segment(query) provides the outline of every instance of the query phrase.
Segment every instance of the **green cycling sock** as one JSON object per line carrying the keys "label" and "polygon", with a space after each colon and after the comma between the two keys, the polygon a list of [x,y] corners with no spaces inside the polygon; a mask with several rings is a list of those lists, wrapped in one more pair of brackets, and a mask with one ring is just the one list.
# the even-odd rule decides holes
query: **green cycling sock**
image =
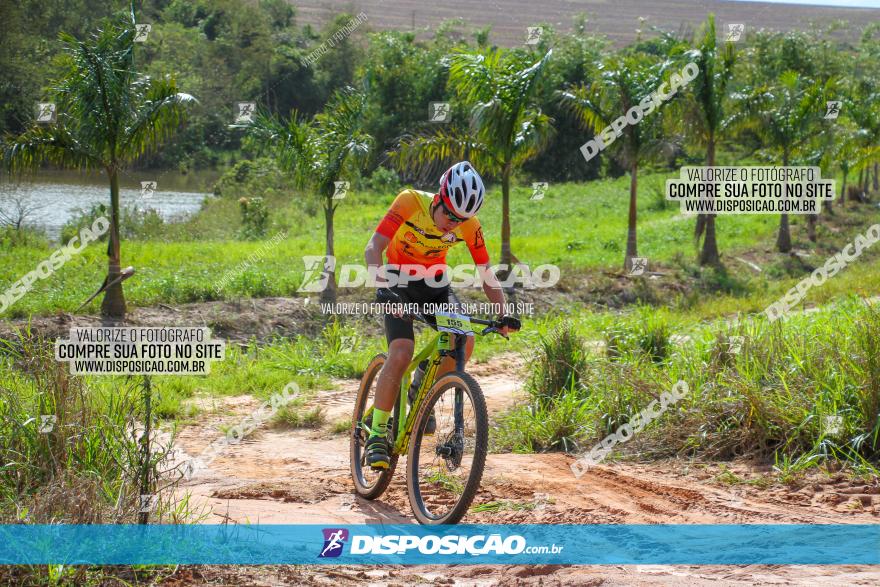
{"label": "green cycling sock", "polygon": [[391,415],[391,411],[385,411],[374,407],[372,413],[371,436],[382,436],[386,434],[387,423]]}

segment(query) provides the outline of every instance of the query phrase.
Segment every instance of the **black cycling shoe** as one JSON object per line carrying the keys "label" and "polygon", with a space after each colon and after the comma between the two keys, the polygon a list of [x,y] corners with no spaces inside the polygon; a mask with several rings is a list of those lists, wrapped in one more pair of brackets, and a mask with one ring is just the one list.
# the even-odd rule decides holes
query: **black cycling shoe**
{"label": "black cycling shoe", "polygon": [[370,436],[366,443],[365,447],[367,458],[367,462],[372,469],[388,469],[390,465],[389,449],[387,439],[382,436]]}

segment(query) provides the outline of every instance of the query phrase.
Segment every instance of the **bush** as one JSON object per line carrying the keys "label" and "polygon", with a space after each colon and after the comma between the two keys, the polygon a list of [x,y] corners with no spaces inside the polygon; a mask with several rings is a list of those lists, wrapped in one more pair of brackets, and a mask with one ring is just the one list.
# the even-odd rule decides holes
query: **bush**
{"label": "bush", "polygon": [[[95,220],[100,217],[110,217],[110,212],[106,205],[102,204],[95,204],[87,209],[77,208],[71,217],[63,226],[60,233],[60,238],[62,243],[67,243],[75,236],[79,235],[80,231],[87,227],[91,227]],[[99,237],[99,241],[106,242],[109,231]]]}
{"label": "bush", "polygon": [[270,158],[260,158],[253,160],[244,160],[239,162],[225,172],[215,184],[213,190],[214,195],[232,199],[257,195],[264,195],[267,190],[286,191],[288,187],[288,182],[274,160]]}
{"label": "bush", "polygon": [[[167,224],[156,210],[151,208],[141,209],[131,206],[125,206],[120,211],[120,239],[125,240],[165,240]],[[110,218],[111,212],[105,204],[96,204],[87,209],[78,209],[61,229],[60,238],[62,243],[66,243],[72,238],[79,235],[81,230],[92,225],[97,218],[102,217]],[[109,230],[99,237],[100,242],[105,242],[109,237]]]}
{"label": "bush", "polygon": [[369,178],[363,182],[363,187],[375,192],[385,194],[396,194],[401,184],[398,174],[394,171],[385,167],[379,166],[373,172]]}
{"label": "bush", "polygon": [[551,400],[546,399],[515,408],[500,418],[496,441],[500,448],[510,449],[516,452],[562,451],[569,452],[578,452],[587,448],[583,443],[593,435],[593,430],[584,424],[593,417],[593,409],[583,396],[583,391],[573,383],[568,388]]}
{"label": "bush", "polygon": [[239,238],[245,240],[259,240],[266,236],[269,218],[268,208],[262,198],[243,198],[239,199],[240,210],[242,219],[242,225],[239,231]]}
{"label": "bush", "polygon": [[271,426],[285,428],[319,428],[326,422],[326,416],[321,405],[307,410],[300,407],[289,404],[285,404],[279,408],[272,418],[271,422]]}
{"label": "bush", "polygon": [[46,234],[40,229],[29,227],[22,227],[17,229],[10,226],[0,227],[0,248],[5,248],[9,249],[17,247],[38,247],[36,248],[48,247],[49,243]]}
{"label": "bush", "polygon": [[[135,431],[143,429],[143,422],[154,417],[145,411],[144,393],[140,377],[108,390],[90,386],[85,378],[69,375],[66,364],[55,361],[52,343],[25,332],[10,340],[0,340],[0,460],[4,464],[0,476],[0,523],[132,523],[137,519],[141,487],[156,488],[161,464],[167,457],[171,443],[162,446],[150,435],[154,451],[144,460],[143,445]],[[156,515],[162,517],[167,510],[161,501]]]}
{"label": "bush", "polygon": [[580,388],[583,376],[586,371],[588,362],[586,341],[576,332],[571,324],[566,323],[552,336],[541,336],[535,355],[528,360],[532,367],[526,383],[526,389],[537,403],[542,405],[576,388]]}
{"label": "bush", "polygon": [[700,275],[700,288],[704,291],[710,293],[717,293],[719,292],[739,296],[747,294],[749,290],[747,279],[740,278],[729,273],[725,267],[708,267],[703,270]]}
{"label": "bush", "polygon": [[634,325],[625,323],[605,331],[606,355],[613,360],[641,354],[646,356],[655,362],[662,362],[668,357],[670,349],[670,330],[664,318],[655,309],[645,306],[640,306],[636,312]]}
{"label": "bush", "polygon": [[270,364],[280,369],[288,370],[300,375],[326,375],[345,378],[360,378],[363,374],[363,370],[374,355],[383,350],[382,339],[365,337],[358,326],[345,324],[335,319],[326,325],[319,336],[298,335],[294,344],[271,347],[267,351],[270,358]]}

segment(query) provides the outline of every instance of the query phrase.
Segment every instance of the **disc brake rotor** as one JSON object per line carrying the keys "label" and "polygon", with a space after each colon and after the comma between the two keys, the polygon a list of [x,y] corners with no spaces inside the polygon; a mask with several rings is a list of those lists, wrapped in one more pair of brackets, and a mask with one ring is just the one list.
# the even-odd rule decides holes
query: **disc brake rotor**
{"label": "disc brake rotor", "polygon": [[435,453],[443,458],[449,471],[454,471],[460,466],[464,451],[464,440],[461,434],[457,433],[453,433],[442,443],[437,445]]}

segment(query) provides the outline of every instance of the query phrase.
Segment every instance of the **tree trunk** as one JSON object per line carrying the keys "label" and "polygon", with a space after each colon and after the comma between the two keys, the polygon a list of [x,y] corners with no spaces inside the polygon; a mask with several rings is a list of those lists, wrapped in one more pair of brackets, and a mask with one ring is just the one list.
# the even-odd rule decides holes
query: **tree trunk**
{"label": "tree trunk", "polygon": [[325,213],[325,254],[327,257],[327,264],[325,264],[325,273],[326,285],[321,294],[320,301],[323,303],[336,303],[337,289],[335,280],[334,223],[334,219],[335,209],[332,202],[332,193],[331,196],[327,196],[324,209]]}
{"label": "tree trunk", "polygon": [[138,514],[138,524],[145,525],[148,523],[149,515],[150,511],[139,511],[143,509],[142,496],[152,496],[151,475],[151,463],[152,453],[150,445],[151,444],[152,420],[152,398],[151,383],[149,375],[144,375],[142,391],[144,406],[144,431],[141,441],[141,451],[140,460],[141,469],[139,472],[140,477],[138,502],[140,506]]}
{"label": "tree trunk", "polygon": [[[781,214],[780,223],[776,245],[779,252],[786,253],[790,252],[792,248],[791,238],[788,214]],[[789,159],[789,158],[787,149],[783,154],[783,166],[787,168]]]}
{"label": "tree trunk", "polygon": [[[822,209],[827,212],[829,216],[834,216],[834,200],[824,200],[822,203]],[[832,171],[830,175],[834,178],[834,172]]]}
{"label": "tree trunk", "polygon": [[813,243],[817,243],[817,234],[816,230],[819,217],[819,213],[818,212],[814,214],[808,214],[806,218],[806,223],[808,240]]}
{"label": "tree trunk", "polygon": [[880,178],[878,178],[878,172],[880,172],[880,163],[876,162],[874,163],[873,186],[873,190],[876,192],[880,191]]}
{"label": "tree trunk", "polygon": [[842,207],[846,207],[847,189],[848,169],[843,169],[843,178],[841,196],[839,205]]}
{"label": "tree trunk", "polygon": [[[710,265],[716,266],[720,265],[720,255],[718,251],[715,224],[715,214],[698,215],[698,224],[700,219],[704,219],[703,224],[704,237],[702,250],[700,255],[699,262],[701,266]],[[707,166],[714,167],[715,163],[715,136],[710,134],[707,151]]]}
{"label": "tree trunk", "polygon": [[508,270],[512,265],[513,261],[510,239],[511,231],[510,227],[509,206],[510,174],[510,165],[508,161],[504,166],[502,170],[502,214],[501,237],[501,264],[507,266]]}
{"label": "tree trunk", "polygon": [[637,245],[637,196],[638,174],[638,161],[632,163],[631,172],[630,196],[628,219],[628,226],[626,248],[626,255],[624,268],[628,273],[632,268],[632,258],[638,256]]}
{"label": "tree trunk", "polygon": [[509,199],[511,167],[508,161],[502,169],[502,216],[501,239],[501,260],[502,268],[497,272],[497,276],[502,282],[511,284],[503,288],[509,302],[513,302],[516,298],[515,281],[509,279],[513,270],[514,265],[519,262],[512,253],[510,239],[511,233],[509,211]]}
{"label": "tree trunk", "polygon": [[833,216],[834,214],[833,208],[832,205],[832,201],[828,200],[823,200],[823,210],[829,215]]}
{"label": "tree trunk", "polygon": [[[865,170],[863,167],[859,172],[858,183],[857,183],[859,191],[862,192],[865,190],[865,177],[864,179]],[[861,192],[859,195],[859,201],[861,201]]]}
{"label": "tree trunk", "polygon": [[[108,242],[108,273],[106,283],[111,283],[120,277],[121,269],[120,265],[121,259],[119,228],[119,185],[118,172],[114,167],[108,170],[111,186],[111,208],[110,231]],[[124,318],[126,311],[126,306],[121,280],[105,290],[101,308],[102,315],[114,318]]]}

